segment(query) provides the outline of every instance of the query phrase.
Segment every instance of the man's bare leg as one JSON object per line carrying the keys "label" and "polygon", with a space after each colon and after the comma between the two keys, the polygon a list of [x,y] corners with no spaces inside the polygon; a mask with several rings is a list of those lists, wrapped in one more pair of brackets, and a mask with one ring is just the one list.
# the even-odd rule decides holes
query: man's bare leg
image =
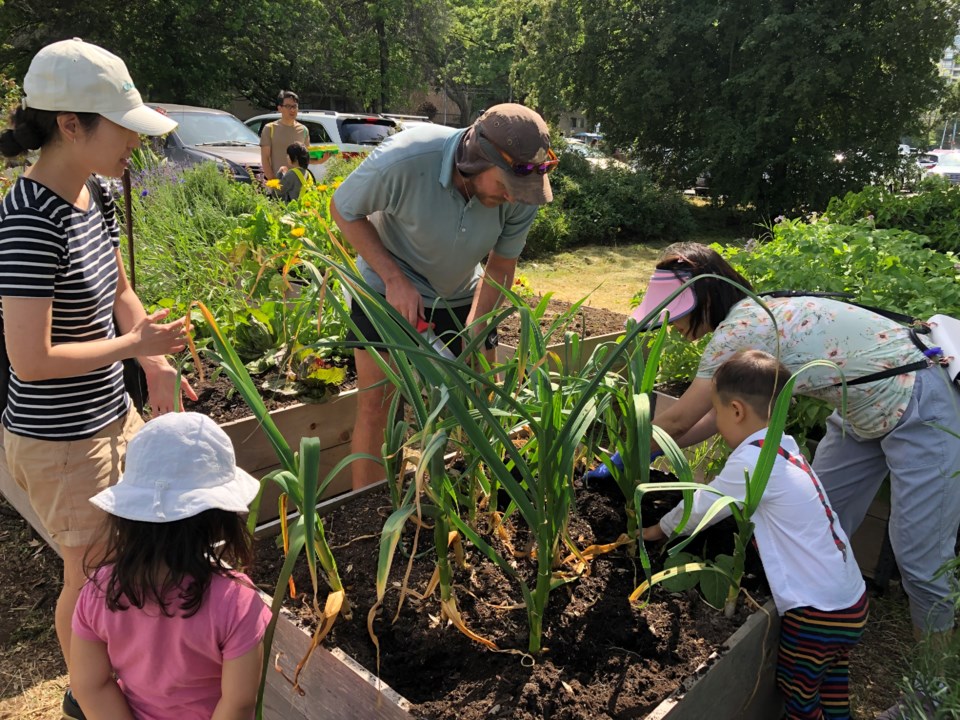
{"label": "man's bare leg", "polygon": [[[386,377],[377,362],[367,351],[358,350],[355,354],[358,391],[357,415],[352,438],[352,453],[365,453],[381,458],[388,412],[393,389],[381,384]],[[352,486],[355,491],[385,478],[385,473],[382,464],[369,460],[357,460],[352,465]]]}

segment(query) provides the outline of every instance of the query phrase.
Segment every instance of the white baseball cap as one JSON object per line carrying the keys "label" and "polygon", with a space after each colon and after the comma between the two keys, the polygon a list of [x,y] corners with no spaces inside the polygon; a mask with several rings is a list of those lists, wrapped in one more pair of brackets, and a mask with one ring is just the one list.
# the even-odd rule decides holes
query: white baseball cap
{"label": "white baseball cap", "polygon": [[90,502],[110,514],[127,519],[146,522],[167,522],[189,518],[211,508],[245,513],[259,490],[260,481],[236,466],[232,442],[223,430],[210,418],[198,412],[165,413],[146,423],[128,444],[124,472],[118,483],[90,498]]}
{"label": "white baseball cap", "polygon": [[98,114],[125,128],[147,135],[161,135],[172,131],[177,125],[176,121],[144,105],[123,61],[118,57],[100,47],[75,38],[50,44],[41,49],[32,60],[23,82],[24,97],[22,107],[50,111],[88,113]]}

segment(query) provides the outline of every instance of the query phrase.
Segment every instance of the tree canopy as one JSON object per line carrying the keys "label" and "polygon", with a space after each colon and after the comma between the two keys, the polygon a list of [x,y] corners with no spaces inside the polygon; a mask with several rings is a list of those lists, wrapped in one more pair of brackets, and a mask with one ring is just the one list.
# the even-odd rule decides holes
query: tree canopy
{"label": "tree canopy", "polygon": [[336,4],[315,0],[100,0],[95,9],[81,0],[61,0],[51,5],[32,0],[0,1],[0,74],[21,79],[33,54],[46,43],[73,35],[103,45],[123,57],[147,98],[221,107],[239,95],[270,108],[279,88],[295,89],[309,105],[345,110],[407,110],[411,90],[442,89],[460,107],[460,124],[468,123],[487,105],[510,100],[528,103],[554,118],[567,111],[585,111],[615,145],[628,149],[659,178],[688,188],[696,177],[708,177],[712,194],[731,204],[750,204],[764,212],[823,206],[830,196],[875,179],[894,166],[899,138],[920,128],[925,111],[952,106],[935,64],[957,32],[960,0],[682,0],[342,0]]}
{"label": "tree canopy", "polygon": [[955,35],[959,17],[957,0],[860,0],[850,3],[822,0],[541,0],[523,35],[533,39],[522,69],[540,104],[558,109],[575,103],[589,109],[615,143],[632,144],[648,166],[670,179],[690,183],[697,176],[708,175],[712,193],[732,203],[749,203],[767,212],[824,205],[830,196],[863,184],[896,163],[899,137],[918,125],[923,111],[934,105],[944,86],[935,65]]}

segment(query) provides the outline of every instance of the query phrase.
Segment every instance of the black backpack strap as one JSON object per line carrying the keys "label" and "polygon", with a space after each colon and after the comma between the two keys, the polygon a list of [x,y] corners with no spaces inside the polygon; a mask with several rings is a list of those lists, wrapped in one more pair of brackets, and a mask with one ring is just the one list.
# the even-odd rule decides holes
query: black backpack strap
{"label": "black backpack strap", "polygon": [[[870,374],[845,382],[847,386],[860,385],[923,369],[943,360],[933,360],[944,355],[940,347],[927,347],[920,339],[917,333],[929,333],[929,326],[924,322],[912,316],[872,306],[864,305],[851,300],[853,294],[846,292],[828,292],[777,290],[758,294],[762,297],[780,298],[787,297],[814,297],[835,299],[866,310],[909,327],[909,334],[912,341],[925,357],[923,360]],[[845,383],[839,381],[831,387],[839,387]]]}
{"label": "black backpack strap", "polygon": [[98,179],[95,175],[92,175],[84,182],[94,202],[100,211],[104,224],[105,222],[105,201],[103,193],[103,188]]}
{"label": "black backpack strap", "polygon": [[[847,386],[859,385],[877,381],[898,375],[924,369],[936,363],[943,363],[943,353],[941,347],[927,347],[920,339],[915,328],[911,328],[909,334],[911,339],[920,351],[925,356],[924,360],[866,375],[846,382]],[[840,387],[843,383],[837,382],[832,387]],[[935,359],[939,356],[939,360]]]}

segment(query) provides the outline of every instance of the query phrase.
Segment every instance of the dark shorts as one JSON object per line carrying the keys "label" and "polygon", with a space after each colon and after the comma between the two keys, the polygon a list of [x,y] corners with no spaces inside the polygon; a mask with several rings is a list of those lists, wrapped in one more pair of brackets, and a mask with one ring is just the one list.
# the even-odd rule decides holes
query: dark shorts
{"label": "dark shorts", "polygon": [[[442,304],[432,308],[425,305],[426,321],[434,324],[434,333],[441,338],[457,335],[465,325],[471,306],[465,305],[448,308]],[[355,305],[351,306],[351,318],[362,334],[362,338],[358,337],[352,330],[348,331],[346,341],[351,342],[363,341],[370,342],[381,342],[381,338],[361,308]],[[498,344],[498,334],[496,328],[492,328],[486,337],[484,345],[486,349],[494,349]]]}

